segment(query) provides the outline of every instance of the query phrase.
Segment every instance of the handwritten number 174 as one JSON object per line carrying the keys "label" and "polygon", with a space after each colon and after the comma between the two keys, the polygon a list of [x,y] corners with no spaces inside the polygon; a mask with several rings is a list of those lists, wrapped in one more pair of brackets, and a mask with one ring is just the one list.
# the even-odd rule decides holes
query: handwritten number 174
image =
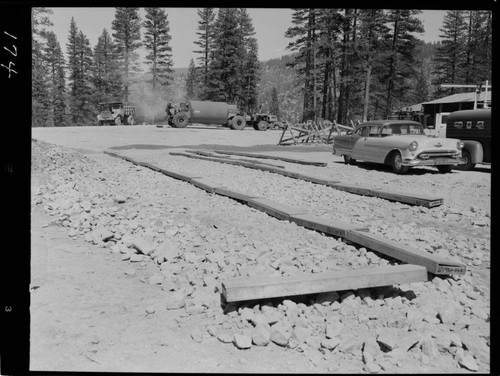
{"label": "handwritten number 174", "polygon": [[[18,72],[13,69],[12,70],[12,66],[15,66],[15,63],[11,61],[9,61],[8,66],[4,65],[5,64],[0,64],[0,66],[8,70],[9,71],[9,75],[8,78],[10,78],[12,73],[18,74]],[[17,48],[13,43],[12,48],[13,46],[13,51],[8,48],[4,46],[3,47],[3,48],[15,57],[17,57]],[[4,35],[5,34],[12,38],[17,40],[17,37],[14,36],[4,31]]]}

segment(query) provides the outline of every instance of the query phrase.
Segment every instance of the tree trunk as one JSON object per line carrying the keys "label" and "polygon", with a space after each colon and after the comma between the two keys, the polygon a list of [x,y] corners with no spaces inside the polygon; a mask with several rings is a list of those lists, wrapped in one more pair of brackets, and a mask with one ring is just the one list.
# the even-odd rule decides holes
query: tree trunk
{"label": "tree trunk", "polygon": [[366,71],[365,95],[364,98],[363,117],[362,116],[363,121],[367,121],[368,119],[369,99],[370,86],[371,74],[371,68],[372,70],[371,64],[369,64]]}

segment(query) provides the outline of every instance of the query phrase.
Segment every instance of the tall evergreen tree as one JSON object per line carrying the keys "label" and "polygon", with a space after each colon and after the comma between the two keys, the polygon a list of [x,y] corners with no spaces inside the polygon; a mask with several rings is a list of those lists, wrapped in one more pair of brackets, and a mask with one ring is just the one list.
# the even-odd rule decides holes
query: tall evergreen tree
{"label": "tall evergreen tree", "polygon": [[165,87],[172,83],[173,79],[173,72],[172,50],[169,44],[171,39],[169,23],[165,11],[160,8],[154,7],[152,8],[145,8],[146,12],[146,19],[144,22],[145,31],[144,36],[144,46],[148,52],[146,56],[146,62],[150,67],[150,72],[152,76],[151,81],[153,92],[159,88]]}
{"label": "tall evergreen tree", "polygon": [[52,25],[47,15],[53,12],[46,8],[35,7],[31,9],[32,41],[32,125],[36,127],[49,126],[50,111],[49,94],[50,89],[49,70],[44,58],[44,50],[46,30],[45,28]]}
{"label": "tall evergreen tree", "polygon": [[44,58],[49,70],[49,93],[50,115],[49,125],[54,126],[66,126],[66,107],[65,66],[65,62],[60,45],[54,32],[51,31],[46,33],[47,42],[45,48]]}
{"label": "tall evergreen tree", "polygon": [[270,112],[270,113],[279,117],[280,115],[279,102],[278,97],[278,93],[276,87],[273,87],[271,93]]}
{"label": "tall evergreen tree", "polygon": [[95,115],[95,110],[92,103],[93,93],[91,82],[92,52],[88,38],[84,35],[82,31],[79,31],[73,18],[70,25],[70,32],[67,45],[68,61],[70,94],[69,106],[70,104],[69,113],[72,125],[89,125],[94,123]]}
{"label": "tall evergreen tree", "polygon": [[[446,13],[443,20],[443,25],[440,29],[442,41],[441,46],[438,48],[435,60],[436,65],[435,70],[436,78],[433,84],[438,85],[445,83],[452,84],[459,83],[464,78],[460,72],[464,64],[466,56],[465,52],[467,33],[467,25],[464,18],[464,12],[460,10],[451,10]],[[456,89],[452,88],[445,90],[438,90],[442,94],[452,94]]]}
{"label": "tall evergreen tree", "polygon": [[318,44],[318,17],[321,12],[317,9],[294,9],[292,17],[292,26],[285,32],[285,37],[294,39],[288,44],[287,49],[298,52],[292,65],[296,68],[298,77],[300,77],[303,84],[303,115],[302,120],[315,119],[317,109],[315,105],[316,97],[316,80],[317,76],[316,63]]}
{"label": "tall evergreen tree", "polygon": [[69,115],[70,121],[74,124],[78,120],[77,114],[79,110],[77,94],[80,77],[78,59],[78,34],[79,32],[73,16],[70,22],[70,27],[67,46],[68,66],[68,80],[70,89],[69,96]]}
{"label": "tall evergreen tree", "polygon": [[359,31],[359,41],[358,43],[360,68],[365,71],[363,107],[362,119],[366,120],[374,117],[373,105],[371,105],[371,98],[375,95],[380,95],[382,89],[380,83],[373,79],[373,73],[380,64],[384,54],[383,36],[389,31],[386,25],[386,15],[384,11],[380,9],[361,9],[359,17],[360,24]]}
{"label": "tall evergreen tree", "polygon": [[215,101],[221,101],[233,103],[237,100],[239,88],[241,84],[240,76],[241,52],[241,41],[239,29],[234,25],[238,17],[238,10],[235,8],[221,8],[218,13],[214,26],[214,40],[213,47],[210,52],[209,60],[209,75],[207,95],[207,99]]}
{"label": "tall evergreen tree", "polygon": [[117,7],[115,13],[115,18],[112,23],[113,36],[115,40],[116,49],[121,67],[122,74],[123,94],[123,99],[126,103],[129,100],[130,86],[139,70],[139,57],[136,51],[141,45],[141,38],[140,34],[141,20],[138,12],[139,8],[125,7]]}
{"label": "tall evergreen tree", "polygon": [[[469,84],[479,84],[487,80],[491,80],[492,58],[492,16],[491,11],[485,11],[476,10],[472,11],[467,11],[467,19],[468,28],[466,33],[465,52],[466,57],[461,67],[462,74],[464,83]],[[464,11],[464,17],[466,16]]]}
{"label": "tall evergreen tree", "polygon": [[192,100],[197,99],[199,81],[198,74],[198,70],[196,67],[193,59],[191,59],[190,62],[188,69],[185,86],[186,90],[186,98]]}
{"label": "tall evergreen tree", "polygon": [[422,33],[424,29],[420,20],[414,16],[422,12],[418,10],[397,9],[388,11],[388,20],[391,30],[387,37],[388,56],[386,60],[386,64],[385,71],[382,78],[386,83],[386,93],[385,108],[383,112],[383,117],[387,118],[392,110],[396,109],[402,103],[407,100],[410,86],[408,78],[413,77],[415,73],[414,62],[419,42],[413,33]]}
{"label": "tall evergreen tree", "polygon": [[214,8],[202,8],[197,11],[198,15],[200,18],[198,22],[198,29],[196,33],[198,36],[198,40],[194,42],[200,48],[194,52],[201,55],[196,59],[200,61],[202,73],[202,81],[205,87],[208,87],[209,75],[210,55],[212,46],[214,39],[214,27],[215,13]]}
{"label": "tall evergreen tree", "polygon": [[118,63],[115,50],[115,46],[111,37],[106,28],[99,37],[93,52],[92,77],[92,82],[95,89],[94,101],[94,105],[104,102],[115,101],[119,99],[121,94],[121,79],[118,68]]}
{"label": "tall evergreen tree", "polygon": [[241,43],[240,60],[241,61],[239,74],[240,80],[240,89],[237,95],[237,99],[241,110],[248,112],[256,112],[258,98],[257,87],[260,76],[260,65],[258,55],[258,43],[256,38],[254,37],[255,33],[252,21],[245,8],[239,8],[239,27]]}

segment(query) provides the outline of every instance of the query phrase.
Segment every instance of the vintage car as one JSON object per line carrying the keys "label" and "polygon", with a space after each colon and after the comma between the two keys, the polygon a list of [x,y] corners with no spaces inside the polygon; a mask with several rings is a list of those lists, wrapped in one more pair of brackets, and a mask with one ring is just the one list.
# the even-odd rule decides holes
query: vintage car
{"label": "vintage car", "polygon": [[425,135],[422,124],[414,121],[404,120],[377,120],[361,123],[345,135],[338,135],[333,138],[333,154],[343,156],[346,164],[353,164],[358,160],[386,164],[392,166],[393,171],[399,174],[404,174],[413,166],[436,166],[441,173],[450,172],[453,167],[464,163],[461,152],[464,143],[457,139],[432,137]]}

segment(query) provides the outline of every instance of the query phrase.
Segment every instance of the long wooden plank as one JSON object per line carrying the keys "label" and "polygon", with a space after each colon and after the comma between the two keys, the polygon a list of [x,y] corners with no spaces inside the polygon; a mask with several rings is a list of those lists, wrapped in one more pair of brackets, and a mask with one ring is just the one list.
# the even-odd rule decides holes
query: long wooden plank
{"label": "long wooden plank", "polygon": [[339,237],[345,238],[349,230],[368,231],[368,227],[359,225],[355,225],[342,221],[334,220],[320,217],[310,213],[305,213],[303,214],[297,214],[291,215],[289,220],[295,223],[300,226],[318,231],[331,235]]}
{"label": "long wooden plank", "polygon": [[235,155],[251,157],[256,158],[271,159],[280,160],[292,163],[302,164],[307,165],[311,165],[323,167],[327,166],[327,162],[317,162],[304,160],[300,159],[290,158],[278,156],[274,156],[262,154],[248,153],[242,152],[230,151],[214,150],[215,153],[231,155]]}
{"label": "long wooden plank", "polygon": [[162,169],[164,168],[159,168],[159,172],[163,173],[163,174],[176,179],[185,181],[190,182],[194,179],[202,177],[197,174],[194,174],[172,170]]}
{"label": "long wooden plank", "polygon": [[333,182],[329,184],[329,185],[334,188],[340,190],[355,194],[368,196],[372,196],[373,194],[374,189],[367,186],[348,184],[337,182]]}
{"label": "long wooden plank", "polygon": [[[220,158],[218,159],[230,158],[230,157],[223,155],[219,155],[204,151],[198,150],[186,150],[186,152],[196,154],[207,157]],[[261,165],[273,167],[278,168],[285,168],[285,166],[281,165],[277,165],[263,162],[252,160],[253,159],[238,158],[237,160],[251,163]]]}
{"label": "long wooden plank", "polygon": [[311,182],[317,184],[331,186],[332,184],[336,184],[340,182],[337,181],[331,180],[330,179],[326,179],[322,177],[314,175],[310,175],[298,174],[297,178],[306,181]]}
{"label": "long wooden plank", "polygon": [[409,246],[404,245],[398,242],[387,239],[381,236],[349,229],[345,237],[352,242],[406,263],[420,265],[424,266],[430,273],[437,274],[456,274],[458,275],[465,274],[466,266],[460,263],[456,262],[424,252]]}
{"label": "long wooden plank", "polygon": [[441,198],[434,196],[423,195],[418,193],[400,192],[391,190],[373,189],[372,196],[378,197],[392,201],[396,201],[414,205],[429,207],[433,207],[438,206],[443,204],[444,200]]}
{"label": "long wooden plank", "polygon": [[208,178],[195,178],[191,180],[192,184],[197,187],[203,189],[208,192],[211,193],[215,193],[215,189],[218,188],[226,188],[224,185],[214,181]]}
{"label": "long wooden plank", "polygon": [[303,273],[292,277],[270,278],[255,278],[249,279],[240,277],[222,281],[222,295],[226,302],[230,302],[291,296],[357,289],[427,281],[427,273],[424,267],[417,265],[400,265],[366,269],[308,274]]}
{"label": "long wooden plank", "polygon": [[215,193],[219,195],[225,196],[245,203],[246,205],[250,199],[255,198],[259,198],[259,196],[250,195],[239,191],[229,189],[229,188],[216,187],[215,189]]}
{"label": "long wooden plank", "polygon": [[293,216],[303,214],[307,214],[308,212],[302,209],[296,208],[279,203],[275,201],[264,198],[252,198],[248,200],[248,205],[257,209],[265,212],[272,216],[282,220],[290,220],[290,217]]}

